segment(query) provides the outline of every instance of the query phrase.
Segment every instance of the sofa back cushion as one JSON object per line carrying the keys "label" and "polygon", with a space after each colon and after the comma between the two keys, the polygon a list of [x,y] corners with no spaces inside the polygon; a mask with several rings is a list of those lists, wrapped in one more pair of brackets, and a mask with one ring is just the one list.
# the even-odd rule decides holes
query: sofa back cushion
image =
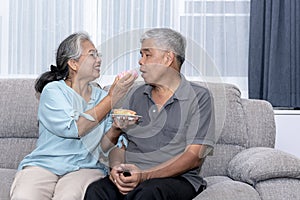
{"label": "sofa back cushion", "polygon": [[35,95],[34,85],[35,79],[0,79],[0,92],[1,90],[0,100],[0,151],[5,153],[0,153],[0,167],[7,168],[16,168],[25,155],[32,151],[35,146],[36,139],[38,136],[38,127],[37,116],[38,100]]}
{"label": "sofa back cushion", "polygon": [[255,147],[259,146],[264,147],[274,147],[275,138],[276,132],[272,106],[268,102],[261,100],[256,100],[242,99],[240,91],[237,87],[231,84],[213,83],[199,83],[209,88],[214,98],[216,121],[216,135],[217,135],[215,148],[212,156],[207,156],[207,157],[202,167],[201,174],[203,177],[210,176],[227,175],[228,164],[234,156],[243,150],[251,147]]}
{"label": "sofa back cushion", "polygon": [[227,169],[228,164],[233,157],[238,153],[247,147],[248,136],[246,122],[243,107],[241,101],[241,94],[239,89],[235,86],[231,84],[221,83],[212,83],[196,82],[203,86],[208,88],[212,94],[214,100],[216,128],[215,132],[216,136],[216,144],[212,156],[207,156],[207,157],[202,167],[201,174],[203,176],[222,175],[226,175]]}
{"label": "sofa back cushion", "polygon": [[0,85],[1,96],[0,97],[0,106],[1,110],[0,115],[1,120],[0,122],[1,132],[0,137],[26,137],[24,138],[33,137],[37,137],[38,130],[37,113],[38,104],[38,100],[35,95],[34,84],[34,79],[2,79]]}
{"label": "sofa back cushion", "polygon": [[214,100],[214,104],[216,125],[216,140],[218,144],[226,144],[237,145],[245,147],[247,143],[248,138],[245,119],[244,112],[241,102],[241,94],[239,89],[235,86],[231,84],[221,83],[212,83],[196,82],[203,86],[208,88],[212,94]]}

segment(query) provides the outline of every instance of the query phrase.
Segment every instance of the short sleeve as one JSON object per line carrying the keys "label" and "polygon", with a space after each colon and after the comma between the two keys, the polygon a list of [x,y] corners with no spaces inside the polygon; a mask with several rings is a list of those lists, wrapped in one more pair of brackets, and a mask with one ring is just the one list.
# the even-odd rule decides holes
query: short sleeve
{"label": "short sleeve", "polygon": [[91,116],[84,113],[84,106],[82,100],[74,93],[69,92],[65,90],[56,83],[50,84],[50,83],[45,86],[41,95],[39,109],[38,114],[39,122],[44,124],[44,126],[48,128],[50,132],[58,136],[63,137],[78,138],[78,131],[76,121],[80,117],[78,116],[82,116],[92,121],[94,120]]}
{"label": "short sleeve", "polygon": [[203,89],[203,90],[196,92],[195,100],[190,108],[190,117],[188,126],[187,137],[187,143],[190,144],[202,144],[212,146],[214,145],[214,115],[213,100],[211,95],[210,95],[209,91]]}

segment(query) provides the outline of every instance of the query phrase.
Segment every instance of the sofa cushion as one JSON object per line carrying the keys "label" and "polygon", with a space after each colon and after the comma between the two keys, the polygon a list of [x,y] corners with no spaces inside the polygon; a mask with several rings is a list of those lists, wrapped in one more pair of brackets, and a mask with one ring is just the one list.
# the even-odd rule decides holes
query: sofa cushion
{"label": "sofa cushion", "polygon": [[258,192],[263,200],[299,200],[300,198],[300,183],[299,179],[283,178],[282,179],[278,178],[279,179],[272,179],[264,181],[258,183],[255,188]]}
{"label": "sofa cushion", "polygon": [[254,185],[258,182],[264,180],[275,178],[279,178],[283,177],[288,178],[300,178],[300,161],[297,157],[279,150],[270,148],[262,147],[253,148],[247,149],[238,154],[233,158],[229,164],[228,169],[228,174],[232,179],[248,183]]}
{"label": "sofa cushion", "polygon": [[222,144],[228,144],[241,146],[246,147],[247,145],[248,137],[245,118],[245,115],[242,103],[241,102],[241,94],[239,89],[235,85],[229,84],[224,84],[209,82],[196,82],[198,84],[208,88],[212,94],[214,101],[215,106],[216,136],[217,143]]}
{"label": "sofa cushion", "polygon": [[21,161],[24,157],[24,156],[28,154],[34,149],[36,142],[36,138],[0,138],[0,152],[2,152],[0,155],[0,168],[17,169],[18,166]]}
{"label": "sofa cushion", "polygon": [[37,110],[38,104],[38,100],[35,95],[34,85],[35,81],[34,79],[1,79],[0,89],[1,93],[0,98],[0,105],[1,109],[0,116],[0,124],[1,130],[0,137],[37,137],[38,133]]}
{"label": "sofa cushion", "polygon": [[232,179],[231,179],[227,176],[210,176],[203,179],[207,182],[207,187],[209,187],[215,184],[226,181],[232,181]]}
{"label": "sofa cushion", "polygon": [[9,200],[9,194],[10,188],[14,178],[15,174],[17,170],[13,169],[1,169],[0,167],[0,199],[3,200]]}
{"label": "sofa cushion", "polygon": [[247,144],[247,148],[252,147],[267,147],[274,148],[275,143],[276,131],[275,124],[273,107],[270,103],[264,100],[246,99],[241,99],[243,107],[245,111],[245,121],[246,121],[248,137],[254,138],[256,139],[249,139]]}
{"label": "sofa cushion", "polygon": [[218,183],[212,185],[198,195],[195,199],[198,200],[251,200],[261,200],[256,190],[248,184],[236,181],[234,181],[228,180],[230,181],[225,181]]}
{"label": "sofa cushion", "polygon": [[219,176],[219,175],[223,176],[227,176],[227,171],[228,165],[232,158],[237,154],[243,150],[245,148],[238,145],[222,144],[216,144],[214,149],[213,156],[207,156],[202,166],[201,170],[200,175],[204,177],[213,176]]}

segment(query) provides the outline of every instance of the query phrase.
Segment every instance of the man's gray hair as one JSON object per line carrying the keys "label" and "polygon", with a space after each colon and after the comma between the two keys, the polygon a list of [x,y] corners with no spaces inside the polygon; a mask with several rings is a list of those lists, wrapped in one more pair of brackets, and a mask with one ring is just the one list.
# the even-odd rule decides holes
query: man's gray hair
{"label": "man's gray hair", "polygon": [[155,28],[147,31],[141,36],[140,42],[142,43],[144,40],[149,39],[153,39],[156,46],[157,47],[162,49],[163,50],[171,51],[175,53],[180,65],[182,65],[185,59],[186,41],[185,37],[183,36],[178,32],[169,28]]}

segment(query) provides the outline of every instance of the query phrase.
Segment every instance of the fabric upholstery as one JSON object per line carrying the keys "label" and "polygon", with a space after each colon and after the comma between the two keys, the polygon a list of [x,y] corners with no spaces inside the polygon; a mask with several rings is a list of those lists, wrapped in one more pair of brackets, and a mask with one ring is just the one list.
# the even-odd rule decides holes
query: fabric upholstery
{"label": "fabric upholstery", "polygon": [[239,181],[246,182],[250,184],[255,186],[257,182],[274,178],[280,178],[284,177],[295,178],[300,178],[300,159],[295,156],[289,154],[275,149],[263,147],[257,147],[245,150],[238,154],[230,161],[228,169],[228,175],[233,179]]}
{"label": "fabric upholstery", "polygon": [[232,158],[237,154],[244,149],[244,148],[238,145],[237,145],[216,144],[216,145],[213,152],[213,156],[207,156],[205,161],[202,166],[202,168],[200,174],[204,177],[214,176],[218,176],[222,175],[223,176],[227,176],[227,171],[228,165]]}
{"label": "fabric upholstery", "polygon": [[[2,168],[15,169],[17,168],[20,162],[24,157],[26,155],[34,149],[36,142],[36,138],[0,138],[0,153],[1,151],[0,158],[0,169]],[[1,153],[4,152],[6,153]]]}
{"label": "fabric upholstery", "polygon": [[244,111],[247,129],[248,137],[255,137],[255,139],[249,139],[247,142],[247,147],[268,147],[273,148],[275,145],[275,140],[276,130],[275,125],[274,114],[272,106],[269,102],[265,101],[250,99],[241,99]]}
{"label": "fabric upholstery", "polygon": [[227,175],[227,167],[230,160],[239,152],[244,149],[247,145],[248,138],[246,126],[243,112],[244,113],[240,98],[241,94],[238,88],[231,84],[210,83],[196,82],[203,86],[208,88],[211,92],[214,99],[215,108],[216,126],[216,139],[217,143],[213,152],[213,156],[208,156],[204,163],[201,171],[201,175],[205,177],[209,176],[222,175]]}
{"label": "fabric upholstery", "polygon": [[207,186],[209,187],[214,184],[226,181],[232,181],[232,179],[227,176],[209,176],[203,179],[207,182]]}
{"label": "fabric upholstery", "polygon": [[243,108],[241,102],[241,97],[240,99],[241,94],[239,90],[236,86],[229,84],[212,83],[208,83],[196,82],[203,86],[208,88],[211,92],[214,99],[215,106],[216,126],[217,126],[216,130],[216,134],[218,143],[223,144],[229,144],[233,145],[246,146],[248,138],[246,131],[246,126],[243,112]]}
{"label": "fabric upholstery", "polygon": [[37,137],[38,131],[37,114],[38,100],[35,95],[34,86],[34,79],[1,79],[0,89],[1,93],[0,98],[0,106],[1,110],[0,115],[0,124],[1,130],[0,136],[1,138],[8,137]]}
{"label": "fabric upholstery", "polygon": [[206,189],[195,198],[197,200],[260,200],[259,194],[258,193],[254,188],[247,184],[242,182],[234,181],[222,181],[222,182],[214,184]]}
{"label": "fabric upholstery", "polygon": [[300,198],[300,183],[299,179],[289,179],[285,178],[279,179],[281,178],[277,179],[271,179],[264,181],[258,183],[255,188],[260,195],[261,199],[266,200],[299,200]]}
{"label": "fabric upholstery", "polygon": [[4,169],[0,168],[0,200],[10,200],[9,195],[10,187],[13,181],[15,175],[17,171],[16,169]]}

